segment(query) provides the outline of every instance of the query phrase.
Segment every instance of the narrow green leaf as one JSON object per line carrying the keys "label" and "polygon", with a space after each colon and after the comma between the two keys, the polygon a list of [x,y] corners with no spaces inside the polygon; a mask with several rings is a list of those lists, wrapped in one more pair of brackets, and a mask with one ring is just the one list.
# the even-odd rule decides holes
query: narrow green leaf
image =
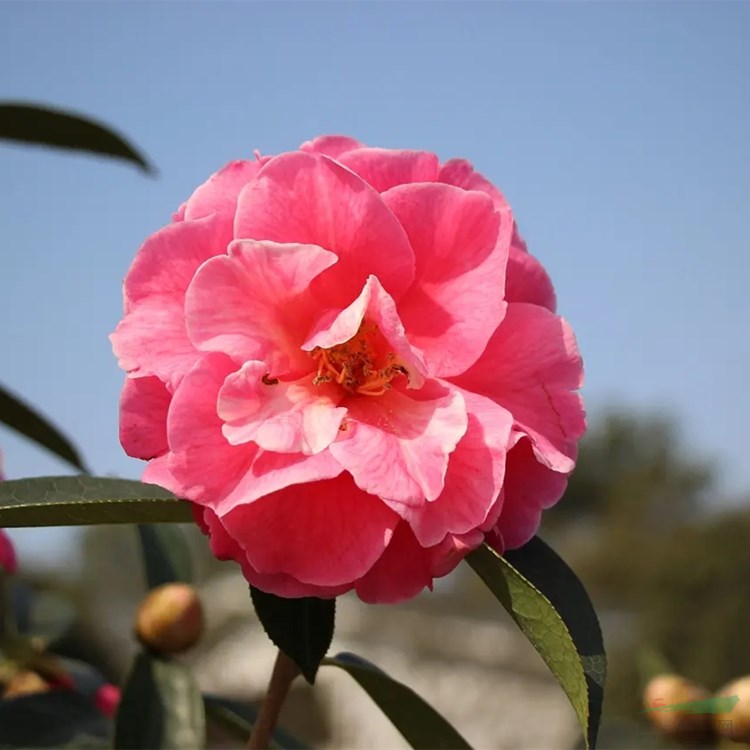
{"label": "narrow green leaf", "polygon": [[86,476],[65,476],[61,477],[41,477],[0,482],[0,527],[56,526],[102,524],[184,522],[192,522],[192,514],[188,503],[179,499],[161,487],[132,480]]}
{"label": "narrow green leaf", "polygon": [[78,451],[70,440],[56,427],[44,417],[22,401],[19,397],[12,394],[0,384],[0,421],[17,432],[42,446],[84,473],[89,473]]}
{"label": "narrow green leaf", "polygon": [[110,127],[91,118],[61,109],[42,105],[17,102],[0,102],[0,138],[27,143],[88,152],[95,154],[122,159],[133,163],[147,173],[151,173],[155,171],[143,155],[136,150],[129,142]]}
{"label": "narrow green leaf", "polygon": [[296,663],[306,680],[312,684],[321,661],[329,648],[333,635],[335,623],[335,599],[320,599],[311,597],[288,599],[264,592],[251,586],[251,597],[259,619],[271,641]]}
{"label": "narrow green leaf", "polygon": [[[249,738],[253,725],[257,718],[258,712],[253,706],[210,694],[203,695],[207,718],[216,721],[237,739],[244,744]],[[308,750],[307,746],[280,727],[275,727],[270,745],[271,748],[284,748],[284,750]]]}
{"label": "narrow green leaf", "polygon": [[599,624],[586,591],[571,569],[540,539],[535,538],[522,548],[509,553],[503,558],[485,544],[467,557],[467,561],[513,618],[561,684],[577,715],[583,730],[587,748],[594,748],[601,714],[606,667],[606,661]]}
{"label": "narrow green leaf", "polygon": [[150,589],[166,583],[174,582],[193,583],[193,577],[191,555],[183,531],[178,526],[161,524],[138,524],[138,531],[142,552],[147,584]]}
{"label": "narrow green leaf", "polygon": [[124,688],[115,723],[115,749],[146,750],[181,748],[205,748],[205,713],[202,697],[187,666],[169,659],[143,652],[138,654]]}
{"label": "narrow green leaf", "polygon": [[404,737],[411,747],[423,750],[445,749],[458,750],[470,748],[469,744],[451,724],[411,689],[402,683],[392,678],[373,664],[351,653],[341,653],[335,656],[323,659],[323,665],[337,666],[349,673],[368,694]]}

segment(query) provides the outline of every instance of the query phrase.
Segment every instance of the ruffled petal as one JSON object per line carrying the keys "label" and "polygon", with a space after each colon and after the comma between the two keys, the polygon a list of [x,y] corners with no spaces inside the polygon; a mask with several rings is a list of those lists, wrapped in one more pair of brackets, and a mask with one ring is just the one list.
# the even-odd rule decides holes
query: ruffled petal
{"label": "ruffled petal", "polygon": [[228,226],[230,239],[239,194],[246,185],[253,180],[262,166],[260,160],[237,160],[231,162],[210,177],[207,181],[197,188],[186,203],[184,214],[186,219],[197,219],[214,214],[220,219],[222,227]]}
{"label": "ruffled petal", "polygon": [[134,377],[154,376],[167,384],[172,389],[176,388],[182,378],[201,356],[195,348],[186,333],[184,310],[173,301],[153,297],[140,303],[120,321],[110,338],[119,366]]}
{"label": "ruffled petal", "polygon": [[220,221],[215,217],[208,217],[194,221],[182,221],[168,225],[150,236],[139,249],[124,281],[125,312],[129,311],[136,304],[150,298],[155,298],[182,308],[186,291],[196,271],[203,262],[214,256],[226,253],[229,238],[221,238]]}
{"label": "ruffled petal", "polygon": [[327,586],[337,586],[355,581],[367,572],[382,554],[398,521],[398,516],[379,499],[358,489],[346,474],[336,478],[283,489],[249,504],[239,506],[231,512],[221,516],[221,523],[244,550],[251,565],[258,573],[286,574],[306,583]]}
{"label": "ruffled petal", "polygon": [[287,598],[309,597],[314,596],[318,598],[332,598],[344,593],[351,588],[350,584],[328,587],[303,583],[285,573],[269,573],[261,574],[252,567],[244,551],[223,526],[219,518],[211,509],[194,505],[196,521],[204,533],[208,535],[212,552],[220,560],[234,560],[240,565],[245,579],[253,586],[263,591]]}
{"label": "ruffled petal", "polygon": [[493,209],[491,201],[483,194],[435,183],[399,186],[385,193],[383,199],[404,226],[415,253],[416,274],[414,283],[399,303],[399,310],[410,340],[423,351],[430,375],[437,377],[449,377],[463,372],[477,360],[504,314],[503,288],[509,249],[511,226],[509,214],[502,215]]}
{"label": "ruffled petal", "polygon": [[449,460],[443,491],[435,500],[404,514],[421,545],[427,547],[440,543],[447,535],[461,535],[478,528],[484,523],[502,488],[505,472],[505,459],[513,421],[512,416],[502,407],[485,397],[462,390],[468,416],[468,427]]}
{"label": "ruffled petal", "polygon": [[335,159],[342,154],[351,150],[363,147],[361,143],[355,139],[347,136],[337,135],[324,135],[305,142],[300,146],[300,150],[304,152],[322,154],[331,157]]}
{"label": "ruffled petal", "polygon": [[182,382],[173,399],[168,416],[168,438],[171,451],[168,455],[168,468],[182,489],[181,496],[210,507],[221,516],[243,504],[251,503],[261,497],[286,487],[334,477],[342,472],[341,466],[326,452],[312,456],[290,453],[282,454],[260,450],[254,443],[231,445],[222,434],[223,422],[217,412],[218,394],[227,377],[236,371],[236,365],[227,357],[217,354],[205,355]]}
{"label": "ruffled petal", "polygon": [[539,305],[546,308],[552,312],[556,311],[556,295],[550,278],[541,263],[533,256],[526,251],[515,246],[511,246],[508,262],[505,286],[505,300],[510,303],[527,303]]}
{"label": "ruffled petal", "polygon": [[344,306],[356,297],[370,273],[376,275],[387,291],[397,300],[414,278],[414,255],[402,227],[381,199],[377,192],[352,172],[326,156],[314,153],[294,152],[275,157],[265,165],[256,178],[240,195],[235,223],[235,237],[289,243],[301,243],[317,245],[336,254],[340,261],[312,284],[312,289],[328,307]]}
{"label": "ruffled petal", "polygon": [[186,300],[187,328],[192,341],[199,350],[222,352],[230,356],[239,364],[249,360],[264,360],[273,377],[299,374],[312,369],[312,361],[299,347],[320,307],[308,291],[311,281],[337,261],[334,254],[315,245],[286,244],[264,241],[243,240],[231,243],[228,255],[212,259],[200,268],[188,290]]}
{"label": "ruffled petal", "polygon": [[174,389],[182,377],[195,363],[199,356],[188,336],[185,325],[185,293],[198,267],[208,259],[226,251],[226,245],[217,239],[217,221],[214,216],[196,221],[182,221],[168,226],[151,236],[140,249],[126,277],[124,291],[126,314],[110,338],[120,366],[129,373],[140,377],[154,375]]}
{"label": "ruffled petal", "polygon": [[337,161],[352,170],[376,190],[381,193],[395,186],[418,182],[433,182],[437,179],[439,168],[438,158],[434,153],[423,151],[401,150],[378,148],[359,148],[336,156]]}
{"label": "ruffled petal", "polygon": [[481,174],[475,171],[472,164],[467,160],[458,158],[449,160],[441,167],[438,177],[438,181],[464,189],[483,192],[491,197],[496,210],[502,213],[510,212],[509,204],[499,189],[495,186]]}
{"label": "ruffled petal", "polygon": [[155,377],[132,378],[127,377],[122,391],[120,401],[120,427],[119,432],[121,445],[127,454],[135,458],[149,460],[166,453],[168,448],[166,422],[171,395],[162,381]]}
{"label": "ruffled petal", "polygon": [[564,493],[568,479],[568,474],[552,471],[538,461],[532,449],[531,442],[524,437],[508,452],[505,485],[505,497],[502,510],[495,528],[501,535],[507,549],[512,549],[522,546],[537,533],[541,520],[542,511],[554,505]]}
{"label": "ruffled petal", "polygon": [[428,562],[432,576],[436,578],[447,575],[472,551],[481,545],[484,540],[484,534],[476,528],[463,534],[449,534],[442,542],[427,549]]}
{"label": "ruffled petal", "polygon": [[393,390],[377,398],[359,397],[348,400],[349,413],[339,440],[330,446],[329,451],[339,464],[349,471],[360,488],[380,497],[400,513],[410,513],[411,509],[438,497],[443,490],[449,457],[466,431],[468,422],[464,401],[457,389],[450,390],[430,380],[421,390],[404,392]]}
{"label": "ruffled petal", "polygon": [[517,431],[529,437],[539,460],[552,471],[567,473],[573,469],[576,442],[585,433],[585,414],[580,397],[574,390],[580,387],[583,377],[582,363],[574,335],[566,322],[546,309],[536,305],[518,303],[509,305],[506,317],[493,336],[479,362],[454,381],[465,389],[488,396],[512,413]]}
{"label": "ruffled petal", "polygon": [[219,354],[209,354],[203,356],[183,379],[174,395],[167,418],[167,432],[170,451],[168,458],[168,469],[183,488],[185,497],[197,502],[214,504],[231,492],[250,469],[259,449],[254,444],[230,445],[222,434],[222,423],[216,408],[218,393],[225,380],[238,367],[229,358]]}
{"label": "ruffled petal", "polygon": [[417,541],[408,524],[402,521],[396,528],[385,551],[373,566],[356,584],[356,592],[363,601],[370,603],[395,603],[412,598],[425,588],[431,588],[433,577],[428,553]]}
{"label": "ruffled petal", "polygon": [[295,452],[310,455],[321,452],[335,440],[347,409],[337,405],[342,396],[341,389],[333,384],[312,385],[309,377],[301,381],[274,381],[267,378],[268,369],[264,362],[251,361],[227,378],[219,393],[218,414],[225,422],[222,433],[232,445],[252,441],[265,450],[283,453]]}

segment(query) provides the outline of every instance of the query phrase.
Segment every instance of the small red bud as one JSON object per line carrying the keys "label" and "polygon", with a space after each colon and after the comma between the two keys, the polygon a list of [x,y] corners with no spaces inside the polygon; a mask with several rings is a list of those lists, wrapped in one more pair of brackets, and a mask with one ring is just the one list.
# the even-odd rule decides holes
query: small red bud
{"label": "small red bud", "polygon": [[101,712],[107,716],[114,716],[117,710],[121,697],[120,689],[116,686],[109,683],[104,683],[97,691],[94,698],[97,707]]}

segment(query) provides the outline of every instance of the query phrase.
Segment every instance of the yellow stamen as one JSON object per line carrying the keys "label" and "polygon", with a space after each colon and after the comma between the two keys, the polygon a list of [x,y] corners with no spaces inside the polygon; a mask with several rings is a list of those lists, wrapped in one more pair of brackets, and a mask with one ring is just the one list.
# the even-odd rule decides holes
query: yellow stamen
{"label": "yellow stamen", "polygon": [[396,355],[390,351],[384,357],[387,363],[382,369],[377,366],[375,360],[379,358],[376,352],[373,339],[379,332],[376,326],[363,323],[353,338],[346,342],[327,349],[316,348],[309,354],[318,361],[318,369],[312,381],[314,385],[335,381],[351,393],[369,396],[379,396],[391,389],[391,380],[400,375],[409,376],[405,366],[395,363]]}

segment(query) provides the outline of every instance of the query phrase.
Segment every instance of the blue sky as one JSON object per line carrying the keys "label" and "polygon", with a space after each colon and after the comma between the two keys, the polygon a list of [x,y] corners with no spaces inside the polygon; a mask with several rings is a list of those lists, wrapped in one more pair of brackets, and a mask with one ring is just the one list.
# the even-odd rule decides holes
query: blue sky
{"label": "blue sky", "polygon": [[[0,2],[0,98],[38,100],[80,110],[115,125],[145,151],[161,171],[157,180],[111,161],[0,145],[0,253],[0,378],[69,430],[97,472],[139,476],[140,465],[124,456],[117,440],[117,402],[122,379],[106,338],[121,316],[120,283],[141,241],[167,221],[172,211],[208,175],[232,158],[288,150],[318,133],[346,132],[372,145],[431,149],[442,157],[465,156],[501,187],[513,206],[529,247],[545,262],[557,286],[561,312],[574,324],[585,359],[590,413],[612,400],[678,415],[687,445],[718,459],[727,493],[750,487],[747,453],[750,311],[747,206],[750,190],[749,4],[739,3],[272,3],[66,3]],[[0,432],[9,477],[61,472],[65,466],[4,430]]]}

